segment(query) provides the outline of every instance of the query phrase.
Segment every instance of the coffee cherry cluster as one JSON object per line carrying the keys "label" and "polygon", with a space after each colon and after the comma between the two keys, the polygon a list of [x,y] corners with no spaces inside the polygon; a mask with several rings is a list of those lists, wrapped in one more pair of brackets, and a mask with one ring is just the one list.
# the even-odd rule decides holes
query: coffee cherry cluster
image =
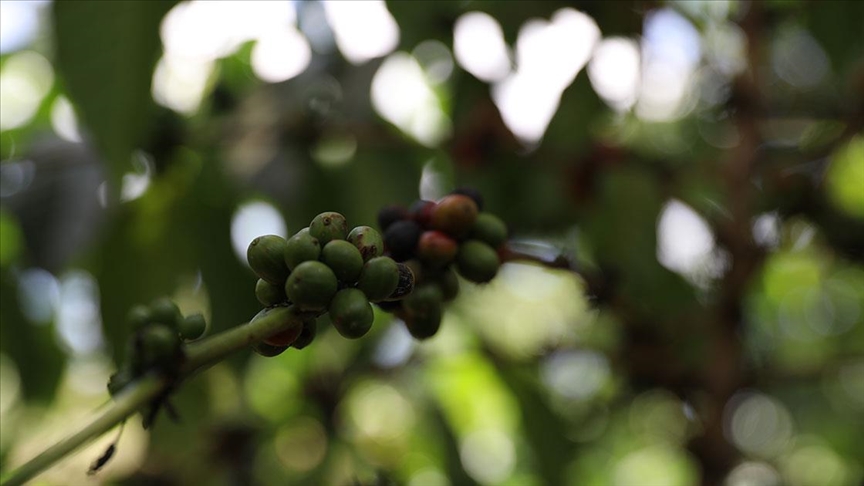
{"label": "coffee cherry cluster", "polygon": [[[326,312],[337,330],[344,338],[357,339],[369,332],[375,317],[370,303],[400,298],[412,291],[414,277],[407,266],[399,264],[388,256],[383,256],[384,244],[382,237],[374,228],[359,225],[349,231],[345,216],[335,212],[324,212],[315,217],[309,225],[287,239],[274,235],[261,236],[252,241],[247,250],[247,261],[259,279],[256,284],[255,293],[260,303],[267,307],[293,304],[292,310],[303,323],[302,328],[294,327],[267,339],[252,348],[263,356],[276,356],[290,347],[301,349],[311,343],[316,334],[316,318]],[[256,318],[266,314],[266,308]]]}
{"label": "coffee cherry cluster", "polygon": [[111,376],[107,386],[112,397],[133,380],[151,371],[155,371],[165,374],[171,374],[184,359],[182,342],[198,339],[204,334],[207,326],[203,315],[197,313],[183,316],[175,303],[164,296],[155,300],[148,305],[137,305],[131,308],[127,316],[127,321],[133,333],[127,344],[127,353],[125,362],[118,372]]}
{"label": "coffee cherry cluster", "polygon": [[464,188],[454,191],[436,202],[419,199],[407,208],[396,205],[384,207],[379,213],[378,222],[384,234],[385,254],[408,266],[415,275],[416,283],[414,291],[403,300],[382,305],[384,309],[393,312],[403,320],[412,336],[418,339],[425,339],[434,335],[440,327],[444,303],[455,298],[459,290],[459,282],[456,273],[474,283],[484,283],[494,279],[500,265],[498,250],[506,241],[508,232],[505,223],[495,215],[483,211],[483,198],[476,190]]}

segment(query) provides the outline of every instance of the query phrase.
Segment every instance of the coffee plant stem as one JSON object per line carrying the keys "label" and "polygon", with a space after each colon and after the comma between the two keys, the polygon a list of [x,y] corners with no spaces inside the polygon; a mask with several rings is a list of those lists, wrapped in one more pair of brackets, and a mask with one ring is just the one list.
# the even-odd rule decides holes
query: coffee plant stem
{"label": "coffee plant stem", "polygon": [[[50,447],[2,479],[2,486],[17,486],[25,483],[79,448],[106,433],[162,394],[171,383],[169,379],[154,375],[148,375],[127,386],[122,393],[118,395],[108,409],[79,431]],[[262,340],[294,325],[300,325],[291,316],[290,306],[276,309],[252,323],[243,324],[188,345],[186,349],[186,359],[180,371],[178,381],[190,376],[224,359],[232,353]]]}

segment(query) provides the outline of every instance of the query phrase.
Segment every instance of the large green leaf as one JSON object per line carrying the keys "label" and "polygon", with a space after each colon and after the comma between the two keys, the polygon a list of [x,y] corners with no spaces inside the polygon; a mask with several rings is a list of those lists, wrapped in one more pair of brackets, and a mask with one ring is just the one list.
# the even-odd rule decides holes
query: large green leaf
{"label": "large green leaf", "polygon": [[162,18],[176,2],[172,1],[120,1],[108,2],[92,1],[53,2],[53,15],[56,43],[56,66],[62,77],[65,87],[75,104],[95,143],[109,164],[112,194],[119,194],[118,181],[128,167],[130,155],[149,128],[153,109],[150,88],[153,70],[160,51],[159,25]]}

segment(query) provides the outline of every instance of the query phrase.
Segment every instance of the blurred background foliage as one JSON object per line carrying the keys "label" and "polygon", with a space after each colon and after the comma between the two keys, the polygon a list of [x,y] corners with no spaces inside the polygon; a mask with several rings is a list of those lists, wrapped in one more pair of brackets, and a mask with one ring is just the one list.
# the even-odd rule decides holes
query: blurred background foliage
{"label": "blurred background foliage", "polygon": [[[115,460],[90,482],[124,485],[155,484],[661,485],[852,486],[864,479],[864,143],[864,51],[861,33],[864,2],[823,1],[433,2],[156,2],[4,2],[0,3],[0,297],[0,465],[7,472],[85,422],[108,398],[104,385],[123,349],[127,308],[167,294],[186,312],[203,311],[211,334],[246,321],[258,310],[244,248],[257,234],[291,235],[324,210],[340,211],[353,225],[373,224],[379,206],[440,197],[455,186],[472,185],[484,192],[488,209],[506,219],[519,246],[544,257],[568,256],[578,273],[513,262],[488,286],[466,284],[435,338],[418,344],[391,315],[379,312],[371,335],[347,342],[325,324],[313,346],[268,360],[245,352],[188,381],[175,395],[181,423],[160,420],[151,434],[127,426]],[[106,437],[42,475],[37,484],[82,484],[87,467],[113,437]]]}

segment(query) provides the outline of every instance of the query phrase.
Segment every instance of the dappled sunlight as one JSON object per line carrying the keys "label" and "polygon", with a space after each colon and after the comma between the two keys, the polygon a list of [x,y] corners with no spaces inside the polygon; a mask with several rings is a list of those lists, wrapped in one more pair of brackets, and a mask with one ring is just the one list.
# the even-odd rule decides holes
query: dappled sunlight
{"label": "dappled sunlight", "polygon": [[54,71],[49,61],[39,53],[32,51],[24,51],[12,55],[3,62],[3,66],[0,72],[0,130],[7,130],[23,126],[33,118],[43,100],[53,86],[54,76]]}
{"label": "dappled sunlight", "polygon": [[699,34],[691,23],[672,9],[661,9],[646,15],[642,44],[642,76],[640,94],[636,109],[637,116],[648,121],[668,121],[678,119],[687,113],[691,107],[687,104],[692,78],[701,58],[701,42]]}
{"label": "dappled sunlight", "polygon": [[58,96],[53,103],[51,111],[51,121],[53,129],[61,138],[74,143],[81,142],[82,140],[78,125],[77,117],[71,104],[67,98],[62,96]]}
{"label": "dappled sunlight", "polygon": [[583,13],[566,7],[555,12],[550,21],[532,19],[521,26],[516,44],[516,67],[514,72],[493,86],[492,96],[501,113],[502,118],[510,130],[524,142],[530,145],[539,142],[556,112],[563,92],[572,82],[588,61],[595,44],[600,39],[600,31],[593,19]]}
{"label": "dappled sunlight", "polygon": [[502,80],[511,71],[508,49],[504,39],[503,32],[497,20],[484,12],[470,12],[459,17],[454,25],[453,38],[454,53],[457,61],[461,67],[482,81],[493,82]]}
{"label": "dappled sunlight", "polygon": [[423,145],[430,147],[437,145],[450,135],[452,128],[449,118],[442,110],[440,102],[436,94],[431,88],[421,67],[415,58],[403,52],[398,52],[388,57],[381,65],[372,80],[371,93],[372,103],[375,109],[383,118],[392,123]]}
{"label": "dappled sunlight", "polygon": [[347,60],[353,64],[361,64],[375,58],[381,57],[391,52],[397,47],[399,40],[399,27],[382,0],[359,0],[357,1],[325,1],[324,5],[326,16],[335,37],[336,43],[340,51]]}
{"label": "dappled sunlight", "polygon": [[503,266],[495,280],[482,286],[464,284],[465,298],[457,303],[457,312],[467,320],[496,349],[514,358],[525,359],[540,353],[543,348],[575,342],[579,329],[591,326],[591,319],[587,312],[587,302],[580,296],[581,288],[578,278],[569,272],[551,271],[534,265],[519,263],[508,263]]}
{"label": "dappled sunlight", "polygon": [[695,282],[705,283],[705,277],[716,276],[721,264],[715,252],[715,241],[707,222],[691,208],[679,200],[671,200],[664,207],[657,224],[657,258],[662,265],[671,270],[681,274]]}
{"label": "dappled sunlight", "polygon": [[746,391],[735,395],[728,403],[724,411],[725,433],[728,439],[744,452],[753,456],[766,458],[775,457],[784,452],[791,443],[794,432],[794,425],[789,411],[782,403],[770,396],[758,392]]}
{"label": "dappled sunlight", "polygon": [[610,106],[618,111],[625,111],[630,109],[636,101],[639,90],[640,76],[640,55],[638,43],[630,39],[618,37],[612,37],[604,39],[598,43],[588,67],[589,78],[594,89]]}

